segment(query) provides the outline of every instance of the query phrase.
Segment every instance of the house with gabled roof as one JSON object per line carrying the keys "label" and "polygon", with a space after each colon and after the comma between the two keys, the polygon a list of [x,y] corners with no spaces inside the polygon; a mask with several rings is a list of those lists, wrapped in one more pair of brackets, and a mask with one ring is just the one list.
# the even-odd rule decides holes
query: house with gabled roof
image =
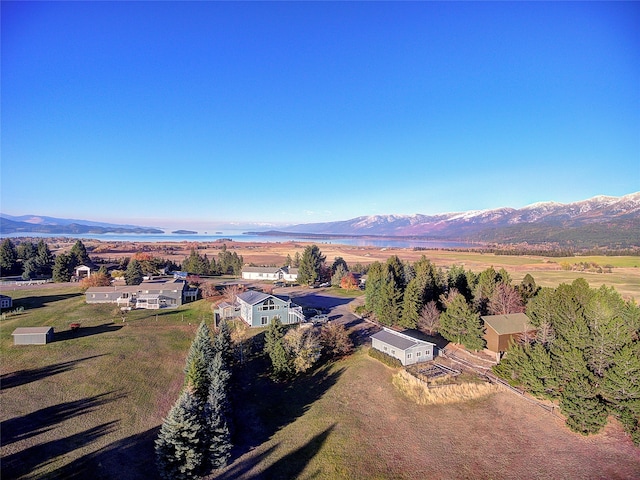
{"label": "house with gabled roof", "polygon": [[253,290],[249,290],[236,296],[239,307],[239,315],[249,326],[254,327],[268,326],[274,318],[278,318],[282,324],[291,324],[304,322],[305,318],[303,313],[302,308],[292,303],[290,299],[268,294]]}
{"label": "house with gabled roof", "polygon": [[284,267],[265,267],[245,266],[242,270],[242,278],[249,280],[278,281],[293,282],[297,281],[298,269],[296,268],[286,266]]}
{"label": "house with gabled roof", "polygon": [[436,344],[418,339],[408,335],[384,327],[381,331],[371,335],[372,347],[397,359],[405,366],[428,361],[433,360]]}
{"label": "house with gabled roof", "polygon": [[484,337],[486,341],[486,349],[496,355],[496,359],[499,361],[502,354],[507,351],[512,341],[518,341],[524,336],[530,336],[536,333],[536,329],[532,325],[528,316],[524,313],[514,313],[512,314],[506,314],[481,316],[485,328]]}
{"label": "house with gabled roof", "polygon": [[168,280],[164,279],[160,280],[145,281],[138,285],[119,285],[104,287],[91,287],[86,290],[85,295],[86,303],[113,303],[122,308],[134,308],[155,309],[177,307],[197,297],[198,289],[189,288],[187,282],[173,278]]}

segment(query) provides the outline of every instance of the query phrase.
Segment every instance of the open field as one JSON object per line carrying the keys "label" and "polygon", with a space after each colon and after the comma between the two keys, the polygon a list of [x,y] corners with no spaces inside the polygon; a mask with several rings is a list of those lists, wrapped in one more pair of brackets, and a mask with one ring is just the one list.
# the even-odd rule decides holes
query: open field
{"label": "open field", "polygon": [[[393,370],[370,358],[363,346],[351,357],[321,368],[289,385],[274,385],[264,374],[265,358],[251,354],[237,372],[233,398],[236,414],[236,447],[232,464],[218,474],[223,479],[313,478],[317,479],[492,478],[636,478],[640,468],[640,451],[624,436],[618,424],[611,422],[602,434],[586,437],[571,433],[559,419],[503,390],[480,400],[441,406],[418,406],[392,386]],[[183,378],[184,357],[201,318],[211,319],[209,305],[202,300],[173,311],[132,311],[124,324],[112,305],[86,305],[76,286],[58,286],[39,289],[9,291],[18,306],[25,306],[25,313],[5,319],[0,326],[2,425],[2,478],[155,479],[153,443],[162,419],[177,397]],[[56,342],[43,346],[12,346],[11,333],[16,326],[53,325],[56,329]],[[83,324],[76,336],[69,331],[68,323],[77,321]],[[249,332],[260,339],[260,329]]]}
{"label": "open field", "polygon": [[[492,266],[497,269],[505,268],[518,283],[527,273],[531,274],[539,285],[554,287],[564,282],[569,282],[581,277],[585,278],[593,288],[603,285],[614,286],[625,297],[640,301],[640,256],[597,256],[549,257],[526,255],[498,255],[467,251],[431,250],[415,250],[408,248],[361,247],[329,243],[315,242],[330,264],[337,257],[342,257],[350,266],[356,263],[369,264],[375,261],[385,262],[393,254],[404,260],[414,262],[424,255],[439,267],[447,268],[454,264],[462,265],[467,269],[478,272]],[[189,254],[191,248],[197,248],[199,254],[215,258],[224,244],[217,242],[196,243],[186,242],[149,243],[121,242],[113,244],[86,239],[85,244],[90,250],[90,255],[113,260],[132,255],[139,251],[148,251],[154,255],[181,263]],[[283,266],[288,254],[293,258],[296,253],[302,254],[305,247],[313,242],[250,243],[245,242],[225,242],[226,247],[242,256],[246,264]],[[602,266],[609,265],[613,267],[612,273],[596,273],[561,270],[561,262],[572,264],[583,262],[592,262]],[[54,250],[69,250],[73,242],[56,244]]]}

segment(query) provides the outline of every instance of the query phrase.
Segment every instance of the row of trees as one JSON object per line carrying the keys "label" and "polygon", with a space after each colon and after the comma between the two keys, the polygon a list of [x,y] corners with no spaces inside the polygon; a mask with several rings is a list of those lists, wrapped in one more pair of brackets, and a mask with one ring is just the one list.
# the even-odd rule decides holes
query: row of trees
{"label": "row of trees", "polygon": [[11,240],[6,238],[0,246],[0,269],[3,276],[14,275],[20,274],[23,279],[27,280],[41,276],[45,277],[51,275],[52,270],[54,263],[54,257],[46,243],[41,239],[36,245],[29,241],[21,243],[16,247]]}
{"label": "row of trees", "polygon": [[218,254],[217,259],[213,258],[209,259],[206,254],[202,256],[194,249],[192,249],[189,256],[185,258],[182,264],[182,270],[195,275],[223,275],[228,274],[237,276],[241,275],[242,269],[244,262],[243,257],[235,252],[229,252],[224,244],[222,248]]}
{"label": "row of trees", "polygon": [[[334,286],[340,286],[344,288],[357,288],[357,283],[353,274],[355,273],[360,274],[366,272],[367,268],[360,264],[356,264],[350,269],[346,261],[341,257],[336,257],[332,265],[327,265],[326,258],[322,253],[317,245],[312,245],[306,247],[298,262],[298,282],[302,285],[312,285],[316,283],[329,282]],[[290,261],[291,256],[287,256],[287,261]],[[298,257],[298,253],[296,253],[296,258]]]}
{"label": "row of trees", "polygon": [[512,346],[507,354],[494,369],[495,373],[535,395],[557,401],[569,427],[583,434],[596,433],[603,428],[610,414],[618,419],[636,444],[640,444],[640,307],[631,301],[624,301],[614,289],[603,286],[597,290],[590,288],[585,279],[578,279],[570,285],[564,284],[556,288],[544,288],[527,304],[527,314],[538,331],[534,340],[523,338],[523,343]]}
{"label": "row of trees", "polygon": [[538,290],[531,275],[527,275],[519,286],[514,286],[508,273],[503,268],[498,271],[491,267],[477,274],[460,266],[454,265],[445,273],[424,256],[413,264],[401,261],[397,256],[392,256],[385,263],[375,262],[369,266],[367,278],[365,307],[381,324],[402,326],[406,328],[417,328],[431,335],[438,331],[448,340],[465,345],[469,349],[478,350],[484,347],[483,331],[480,316],[488,314],[502,314],[523,312],[525,303]]}
{"label": "row of trees", "polygon": [[230,458],[232,445],[231,436],[231,407],[228,394],[231,377],[231,365],[233,354],[230,332],[226,322],[222,322],[212,342],[210,331],[205,322],[201,322],[187,356],[185,368],[185,383],[182,392],[163,423],[155,443],[156,463],[161,477],[168,480],[193,479],[204,475],[210,471],[225,466]]}

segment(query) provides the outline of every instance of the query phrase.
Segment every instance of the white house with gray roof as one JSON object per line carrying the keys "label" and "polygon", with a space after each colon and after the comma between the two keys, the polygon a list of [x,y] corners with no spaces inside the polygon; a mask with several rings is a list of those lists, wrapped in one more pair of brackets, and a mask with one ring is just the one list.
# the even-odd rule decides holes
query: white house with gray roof
{"label": "white house with gray roof", "polygon": [[397,359],[405,366],[428,361],[433,360],[436,345],[433,343],[417,339],[408,335],[391,330],[383,327],[383,330],[371,335],[372,347]]}
{"label": "white house with gray roof", "polygon": [[113,303],[125,308],[140,308],[149,309],[174,308],[197,298],[198,289],[189,288],[186,282],[174,278],[161,280],[145,281],[138,285],[124,285],[104,287],[91,287],[85,291],[85,303]]}
{"label": "white house with gray roof", "polygon": [[291,267],[259,267],[245,266],[242,270],[242,279],[250,280],[297,282],[298,270],[299,269]]}
{"label": "white house with gray roof", "polygon": [[305,319],[302,308],[292,303],[290,299],[285,299],[272,295],[252,290],[238,294],[237,299],[239,306],[239,315],[249,326],[254,327],[268,326],[273,319],[277,317],[284,324],[304,323]]}

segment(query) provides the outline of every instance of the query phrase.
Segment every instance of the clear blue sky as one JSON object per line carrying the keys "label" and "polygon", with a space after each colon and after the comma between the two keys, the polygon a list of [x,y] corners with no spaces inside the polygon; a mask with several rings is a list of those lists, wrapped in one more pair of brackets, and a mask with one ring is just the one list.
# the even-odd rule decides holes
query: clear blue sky
{"label": "clear blue sky", "polygon": [[388,3],[146,2],[1,2],[1,81],[1,212],[12,215],[33,214],[157,226],[210,226],[217,222],[305,223],[340,220],[371,214],[430,214],[507,206],[518,208],[539,201],[573,202],[601,194],[619,196],[640,190],[640,2],[437,3],[433,2]]}

